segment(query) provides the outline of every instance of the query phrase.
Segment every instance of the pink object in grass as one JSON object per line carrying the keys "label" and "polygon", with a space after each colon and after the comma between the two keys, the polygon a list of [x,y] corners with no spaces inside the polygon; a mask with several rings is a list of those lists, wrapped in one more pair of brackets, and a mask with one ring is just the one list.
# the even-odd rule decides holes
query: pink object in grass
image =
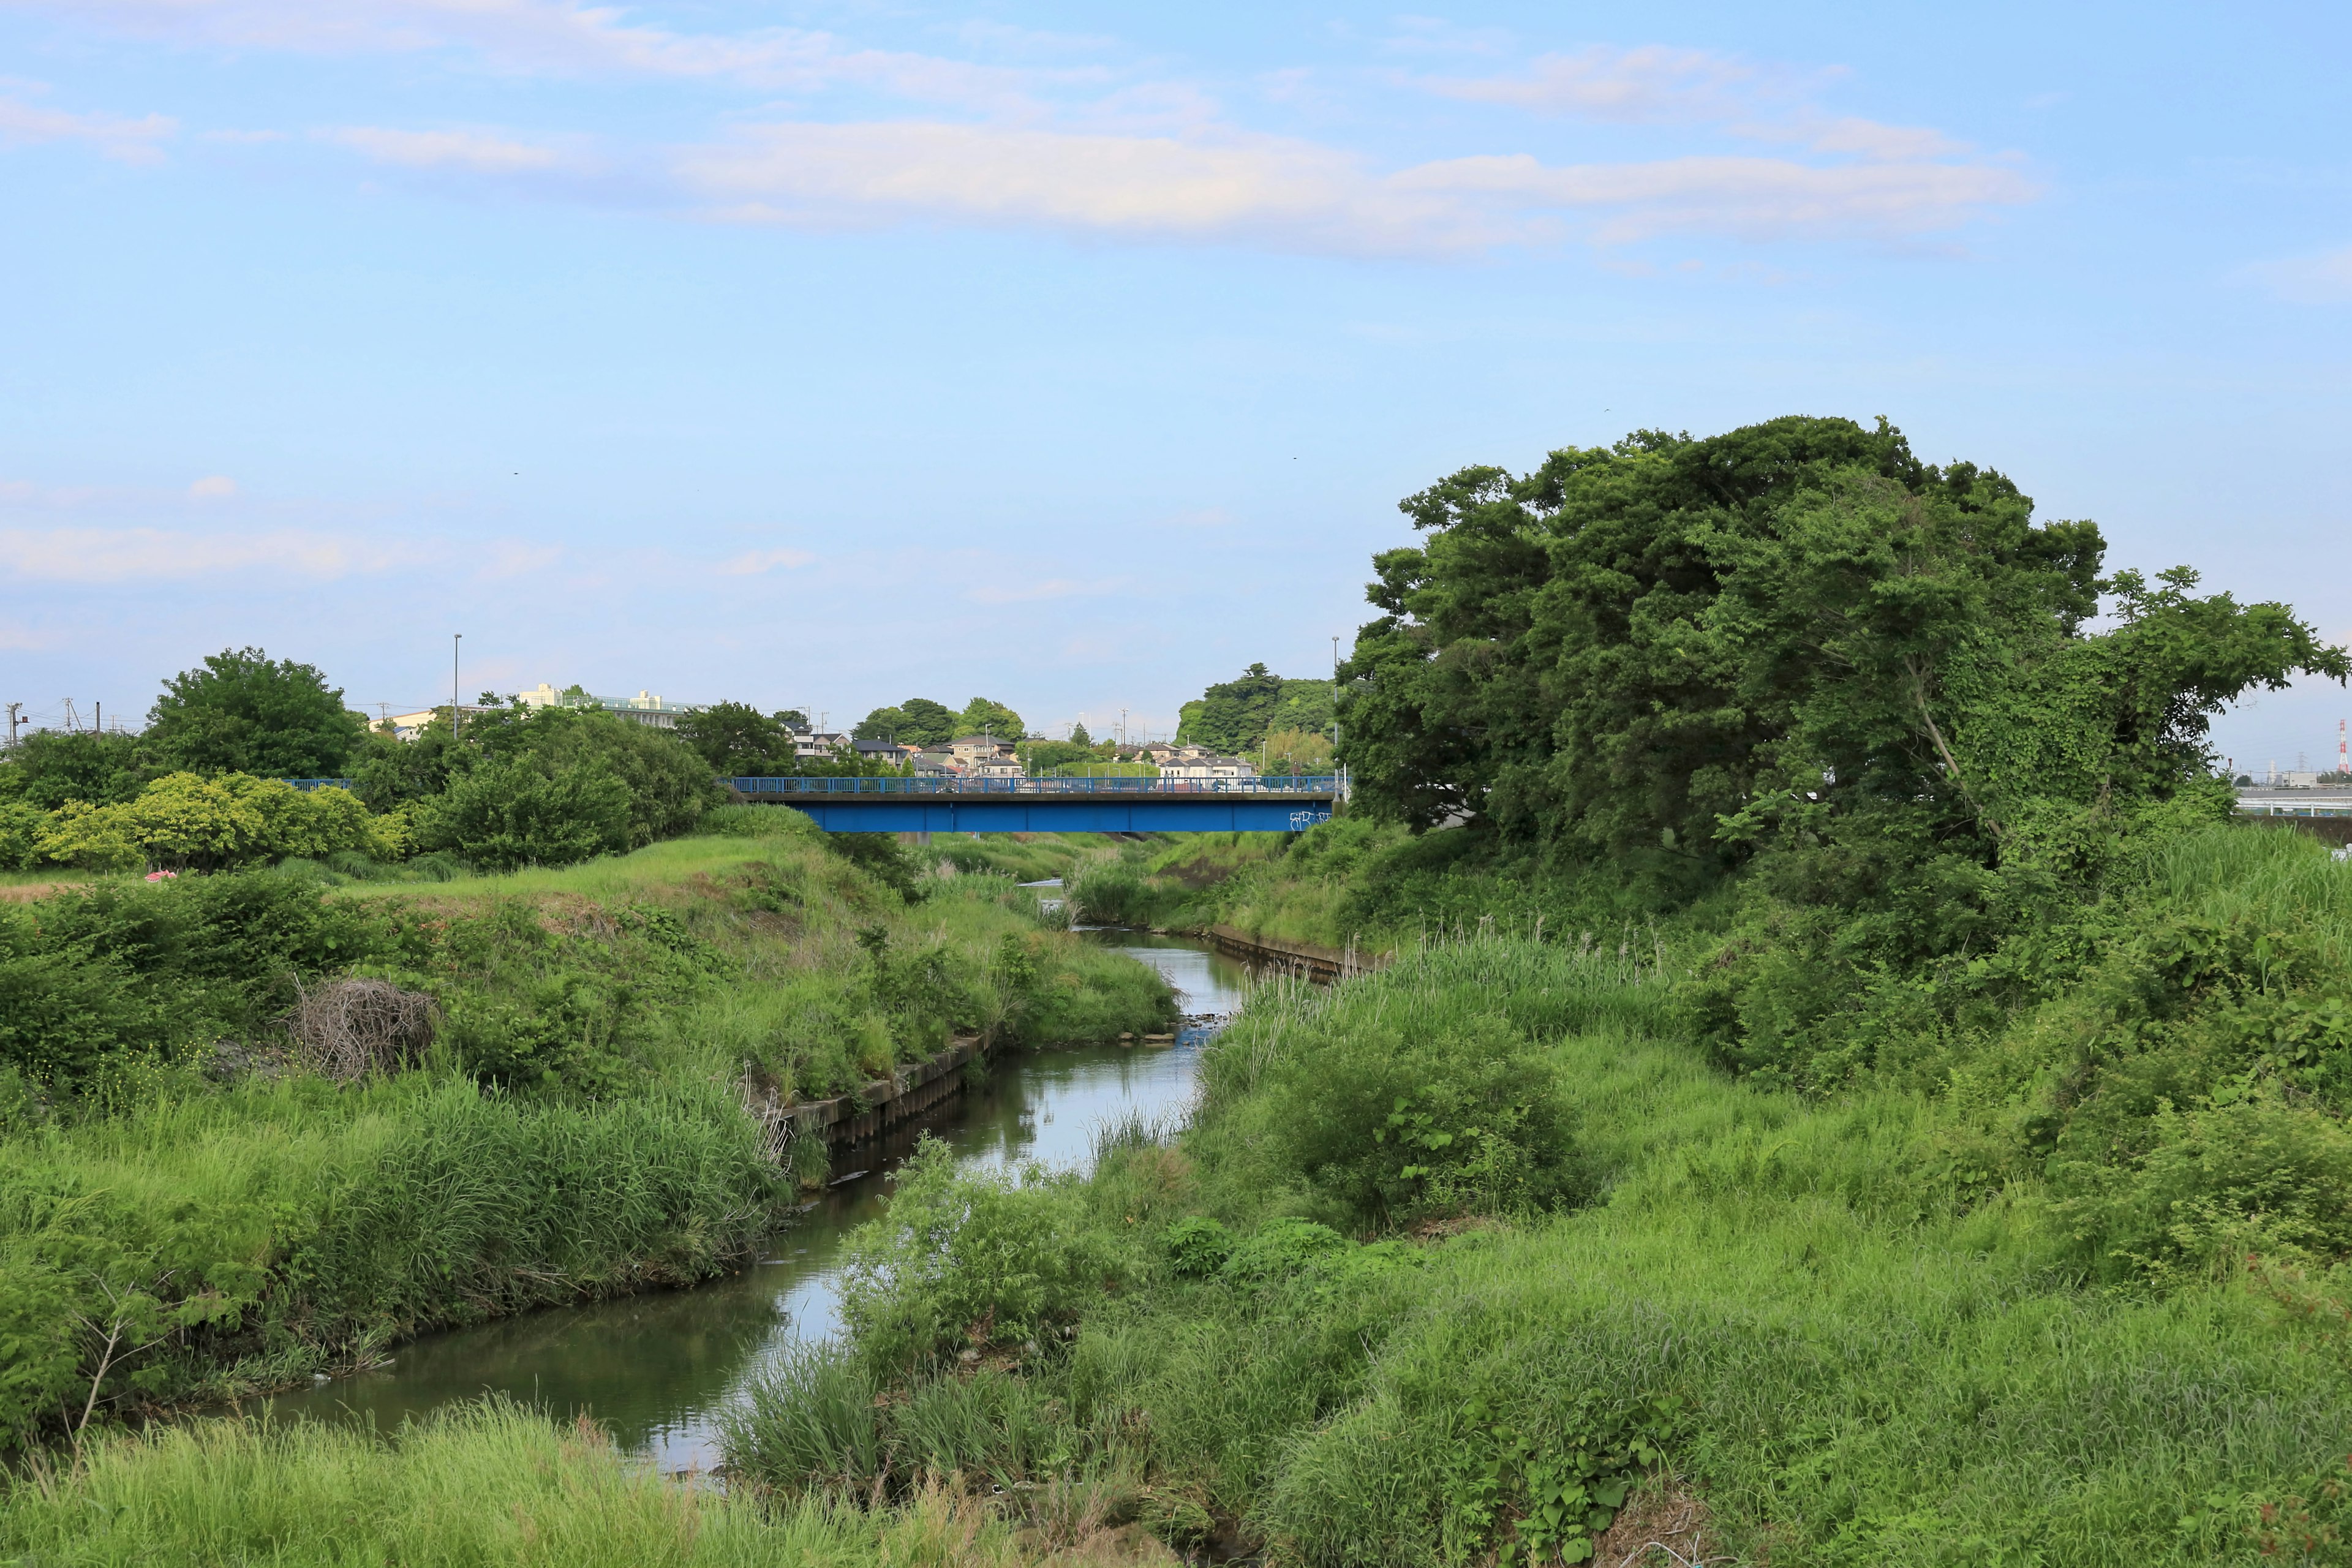
{"label": "pink object in grass", "polygon": [[166,879],[175,879],[178,874],[174,871],[166,869],[151,872],[147,874],[144,879],[149,882],[157,882]]}

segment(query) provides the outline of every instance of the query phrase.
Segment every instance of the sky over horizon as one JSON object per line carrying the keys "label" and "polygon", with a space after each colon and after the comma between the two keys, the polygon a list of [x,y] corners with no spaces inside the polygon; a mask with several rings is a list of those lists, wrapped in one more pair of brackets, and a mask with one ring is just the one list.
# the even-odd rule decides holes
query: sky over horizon
{"label": "sky over horizon", "polygon": [[[0,0],[0,694],[41,720],[143,713],[164,675],[245,644],[317,664],[365,710],[446,700],[451,633],[463,632],[465,692],[561,685],[856,716],[913,695],[1007,701],[1037,728],[1170,730],[1179,704],[1252,662],[1317,676],[1363,620],[1370,554],[1412,537],[1396,500],[1472,462],[1530,468],[1549,450],[1654,427],[1705,434],[1788,413],[1890,418],[1928,461],[1964,458],[2008,473],[2050,518],[2095,518],[2115,567],[2189,565],[2242,599],[2285,599],[2331,639],[2352,640],[2346,451],[2352,333],[2352,15],[2309,5],[1923,7],[1499,5],[1426,15],[1361,6],[781,4],[570,5],[560,0]],[[2242,769],[2328,763],[2352,697],[2326,684],[2251,702],[2215,731]]]}

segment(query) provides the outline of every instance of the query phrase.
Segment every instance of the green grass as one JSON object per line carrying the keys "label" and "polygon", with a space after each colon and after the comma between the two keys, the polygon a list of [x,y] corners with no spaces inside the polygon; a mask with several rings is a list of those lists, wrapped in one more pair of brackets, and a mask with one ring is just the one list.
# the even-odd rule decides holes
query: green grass
{"label": "green grass", "polygon": [[[1035,897],[992,872],[929,879],[913,904],[808,832],[688,839],[572,868],[389,888],[352,881],[322,895],[273,872],[139,889],[119,904],[62,897],[26,907],[9,933],[29,942],[77,921],[120,952],[89,979],[102,993],[131,973],[156,1003],[89,1073],[83,1092],[9,1073],[0,1173],[0,1420],[19,1438],[73,1426],[94,1383],[100,1416],[276,1384],[358,1361],[424,1330],[554,1303],[705,1279],[748,1253],[815,1171],[797,1150],[789,1171],[766,1160],[738,1087],[786,1102],[851,1090],[966,1029],[1008,1045],[1097,1039],[1157,1026],[1173,1005],[1157,973],[1042,923]],[[294,983],[278,972],[291,952],[312,987],[349,966],[431,992],[441,1012],[438,1039],[407,1069],[339,1087],[310,1072],[278,1019]],[[74,945],[21,959],[9,974],[25,984],[93,958]],[[108,1363],[106,1339],[118,1325],[130,1352]],[[224,1005],[221,976],[253,982]]]}
{"label": "green grass", "polygon": [[[791,1366],[733,1440],[739,1463],[789,1496],[912,1481],[947,1460],[1003,1486],[1070,1473],[1116,1477],[1172,1535],[1234,1516],[1286,1561],[1336,1565],[1477,1561],[1528,1502],[1541,1456],[1621,1453],[1633,1434],[1654,1433],[1665,1457],[1648,1484],[1703,1494],[1719,1549],[1773,1564],[2201,1563],[2288,1560],[2337,1563],[2352,1387],[2341,1324],[2290,1310],[2237,1272],[2160,1288],[2099,1284],[2032,1179],[1983,1193],[1942,1156],[1958,1114],[1944,1100],[1892,1086],[1821,1100],[1732,1080],[1670,1031],[1664,979],[1632,956],[1492,939],[1402,953],[1393,969],[1326,991],[1268,987],[1212,1052],[1202,1114],[1174,1149],[1139,1139],[1107,1159],[1088,1192],[1129,1287],[1094,1302],[1067,1348],[1016,1357],[1017,1371],[924,1376],[877,1406],[887,1375],[846,1356]],[[1285,1273],[1182,1278],[1156,1237],[1179,1215],[1219,1215],[1247,1245],[1307,1215],[1376,1237],[1378,1223],[1317,1179],[1279,1120],[1337,1114],[1343,1100],[1285,1074],[1287,1060],[1321,1068],[1335,1089],[1359,1050],[1401,1022],[1413,1038],[1448,1037],[1500,1016],[1538,1044],[1591,1182],[1580,1207],[1438,1229],[1418,1246],[1297,1252]],[[2333,894],[2255,854],[2224,868],[2246,896]]]}
{"label": "green grass", "polygon": [[367,1568],[393,1563],[420,1568],[593,1564],[599,1568],[998,1568],[1048,1560],[1070,1565],[1134,1561],[1081,1500],[1066,1510],[1059,1541],[1024,1539],[972,1500],[937,1487],[886,1516],[818,1500],[776,1510],[708,1487],[688,1487],[623,1462],[593,1426],[558,1426],[539,1414],[492,1401],[382,1437],[346,1426],[207,1421],[95,1443],[80,1466],[40,1471],[13,1485],[0,1506],[0,1552],[49,1568],[122,1568],[167,1563],[200,1568]]}

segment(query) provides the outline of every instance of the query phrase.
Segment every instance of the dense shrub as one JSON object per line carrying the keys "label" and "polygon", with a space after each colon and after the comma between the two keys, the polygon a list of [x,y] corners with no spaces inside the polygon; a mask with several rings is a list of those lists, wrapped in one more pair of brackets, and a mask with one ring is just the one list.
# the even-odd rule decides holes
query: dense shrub
{"label": "dense shrub", "polygon": [[598,761],[553,767],[535,756],[516,755],[482,763],[452,778],[446,790],[417,806],[415,836],[421,848],[447,850],[487,870],[504,871],[532,865],[562,866],[630,847],[630,794],[626,784]]}
{"label": "dense shrub", "polygon": [[179,772],[155,780],[130,799],[103,806],[71,802],[48,816],[37,834],[35,847],[43,859],[96,868],[134,868],[152,864],[173,869],[218,869],[292,856],[320,858],[346,852],[393,859],[405,852],[404,820],[372,815],[357,796],[336,786],[300,791],[283,781],[231,773],[212,777]]}
{"label": "dense shrub", "polygon": [[855,1237],[842,1289],[843,1312],[862,1350],[882,1366],[906,1367],[1000,1343],[1020,1345],[1068,1321],[1101,1290],[1117,1260],[1087,1224],[1071,1178],[1050,1176],[1041,1170],[959,1172],[948,1146],[928,1138],[895,1176],[888,1214]]}

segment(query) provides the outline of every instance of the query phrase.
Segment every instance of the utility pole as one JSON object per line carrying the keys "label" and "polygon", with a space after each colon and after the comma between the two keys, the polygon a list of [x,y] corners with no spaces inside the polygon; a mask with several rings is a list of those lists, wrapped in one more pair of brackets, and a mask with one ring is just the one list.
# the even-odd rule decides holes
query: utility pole
{"label": "utility pole", "polygon": [[91,731],[94,735],[103,733],[102,709],[102,701],[94,701],[93,710],[93,727]]}
{"label": "utility pole", "polygon": [[23,706],[22,702],[11,702],[7,704],[8,719],[8,747],[13,750],[16,743],[18,729],[23,721],[19,717]]}
{"label": "utility pole", "polygon": [[453,744],[457,736],[460,716],[459,652],[463,634],[453,634],[453,678],[452,733]]}

